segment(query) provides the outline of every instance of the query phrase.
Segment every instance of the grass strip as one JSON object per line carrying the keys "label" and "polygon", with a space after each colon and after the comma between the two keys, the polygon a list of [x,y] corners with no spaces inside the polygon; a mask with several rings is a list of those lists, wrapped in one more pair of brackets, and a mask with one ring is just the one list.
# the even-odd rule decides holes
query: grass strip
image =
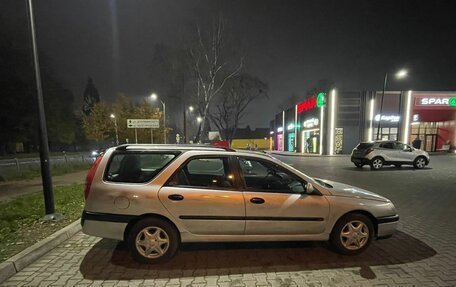
{"label": "grass strip", "polygon": [[68,225],[80,217],[84,206],[83,191],[83,185],[78,184],[76,185],[62,186],[54,188],[55,204],[56,212],[64,215],[64,219],[57,222],[44,222],[40,220],[44,215],[44,201],[42,193],[35,193],[22,196],[8,202],[0,204],[0,262],[2,262],[60,229]]}

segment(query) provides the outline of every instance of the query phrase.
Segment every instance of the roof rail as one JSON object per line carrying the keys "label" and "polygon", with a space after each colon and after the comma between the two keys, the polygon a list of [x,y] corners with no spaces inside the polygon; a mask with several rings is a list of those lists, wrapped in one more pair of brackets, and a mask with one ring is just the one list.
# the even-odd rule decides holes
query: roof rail
{"label": "roof rail", "polygon": [[207,144],[125,144],[118,146],[114,149],[124,151],[128,149],[129,147],[131,148],[135,148],[135,147],[139,149],[144,148],[144,149],[156,147],[157,148],[168,148],[166,147],[178,149],[181,148],[185,149],[190,150],[193,148],[200,149],[208,149],[221,150],[230,151],[234,152],[235,150],[230,148],[224,147],[215,146]]}

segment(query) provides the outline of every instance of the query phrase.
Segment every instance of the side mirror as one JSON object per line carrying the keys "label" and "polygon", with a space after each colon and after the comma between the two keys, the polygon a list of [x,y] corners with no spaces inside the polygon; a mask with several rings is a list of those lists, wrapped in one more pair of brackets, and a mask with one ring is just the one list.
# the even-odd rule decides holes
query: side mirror
{"label": "side mirror", "polygon": [[307,194],[309,194],[313,193],[315,189],[314,188],[312,184],[311,183],[307,183],[305,187],[307,189],[305,190]]}

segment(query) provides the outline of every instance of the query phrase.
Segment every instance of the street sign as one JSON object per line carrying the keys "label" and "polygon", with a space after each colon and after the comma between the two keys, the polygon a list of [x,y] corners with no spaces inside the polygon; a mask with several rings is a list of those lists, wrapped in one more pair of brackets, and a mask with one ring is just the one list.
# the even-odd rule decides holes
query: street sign
{"label": "street sign", "polygon": [[127,128],[159,128],[159,119],[127,119]]}

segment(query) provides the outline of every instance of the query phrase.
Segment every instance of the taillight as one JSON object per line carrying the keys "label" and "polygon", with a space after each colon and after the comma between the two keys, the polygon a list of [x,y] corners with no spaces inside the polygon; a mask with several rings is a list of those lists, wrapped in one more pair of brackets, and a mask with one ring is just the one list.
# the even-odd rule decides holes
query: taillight
{"label": "taillight", "polygon": [[84,192],[84,196],[85,200],[87,200],[94,177],[98,167],[102,159],[103,155],[104,154],[100,154],[96,159],[89,170],[87,175],[86,178],[85,188]]}
{"label": "taillight", "polygon": [[366,155],[367,155],[373,151],[375,150],[372,148],[368,148],[366,151]]}

